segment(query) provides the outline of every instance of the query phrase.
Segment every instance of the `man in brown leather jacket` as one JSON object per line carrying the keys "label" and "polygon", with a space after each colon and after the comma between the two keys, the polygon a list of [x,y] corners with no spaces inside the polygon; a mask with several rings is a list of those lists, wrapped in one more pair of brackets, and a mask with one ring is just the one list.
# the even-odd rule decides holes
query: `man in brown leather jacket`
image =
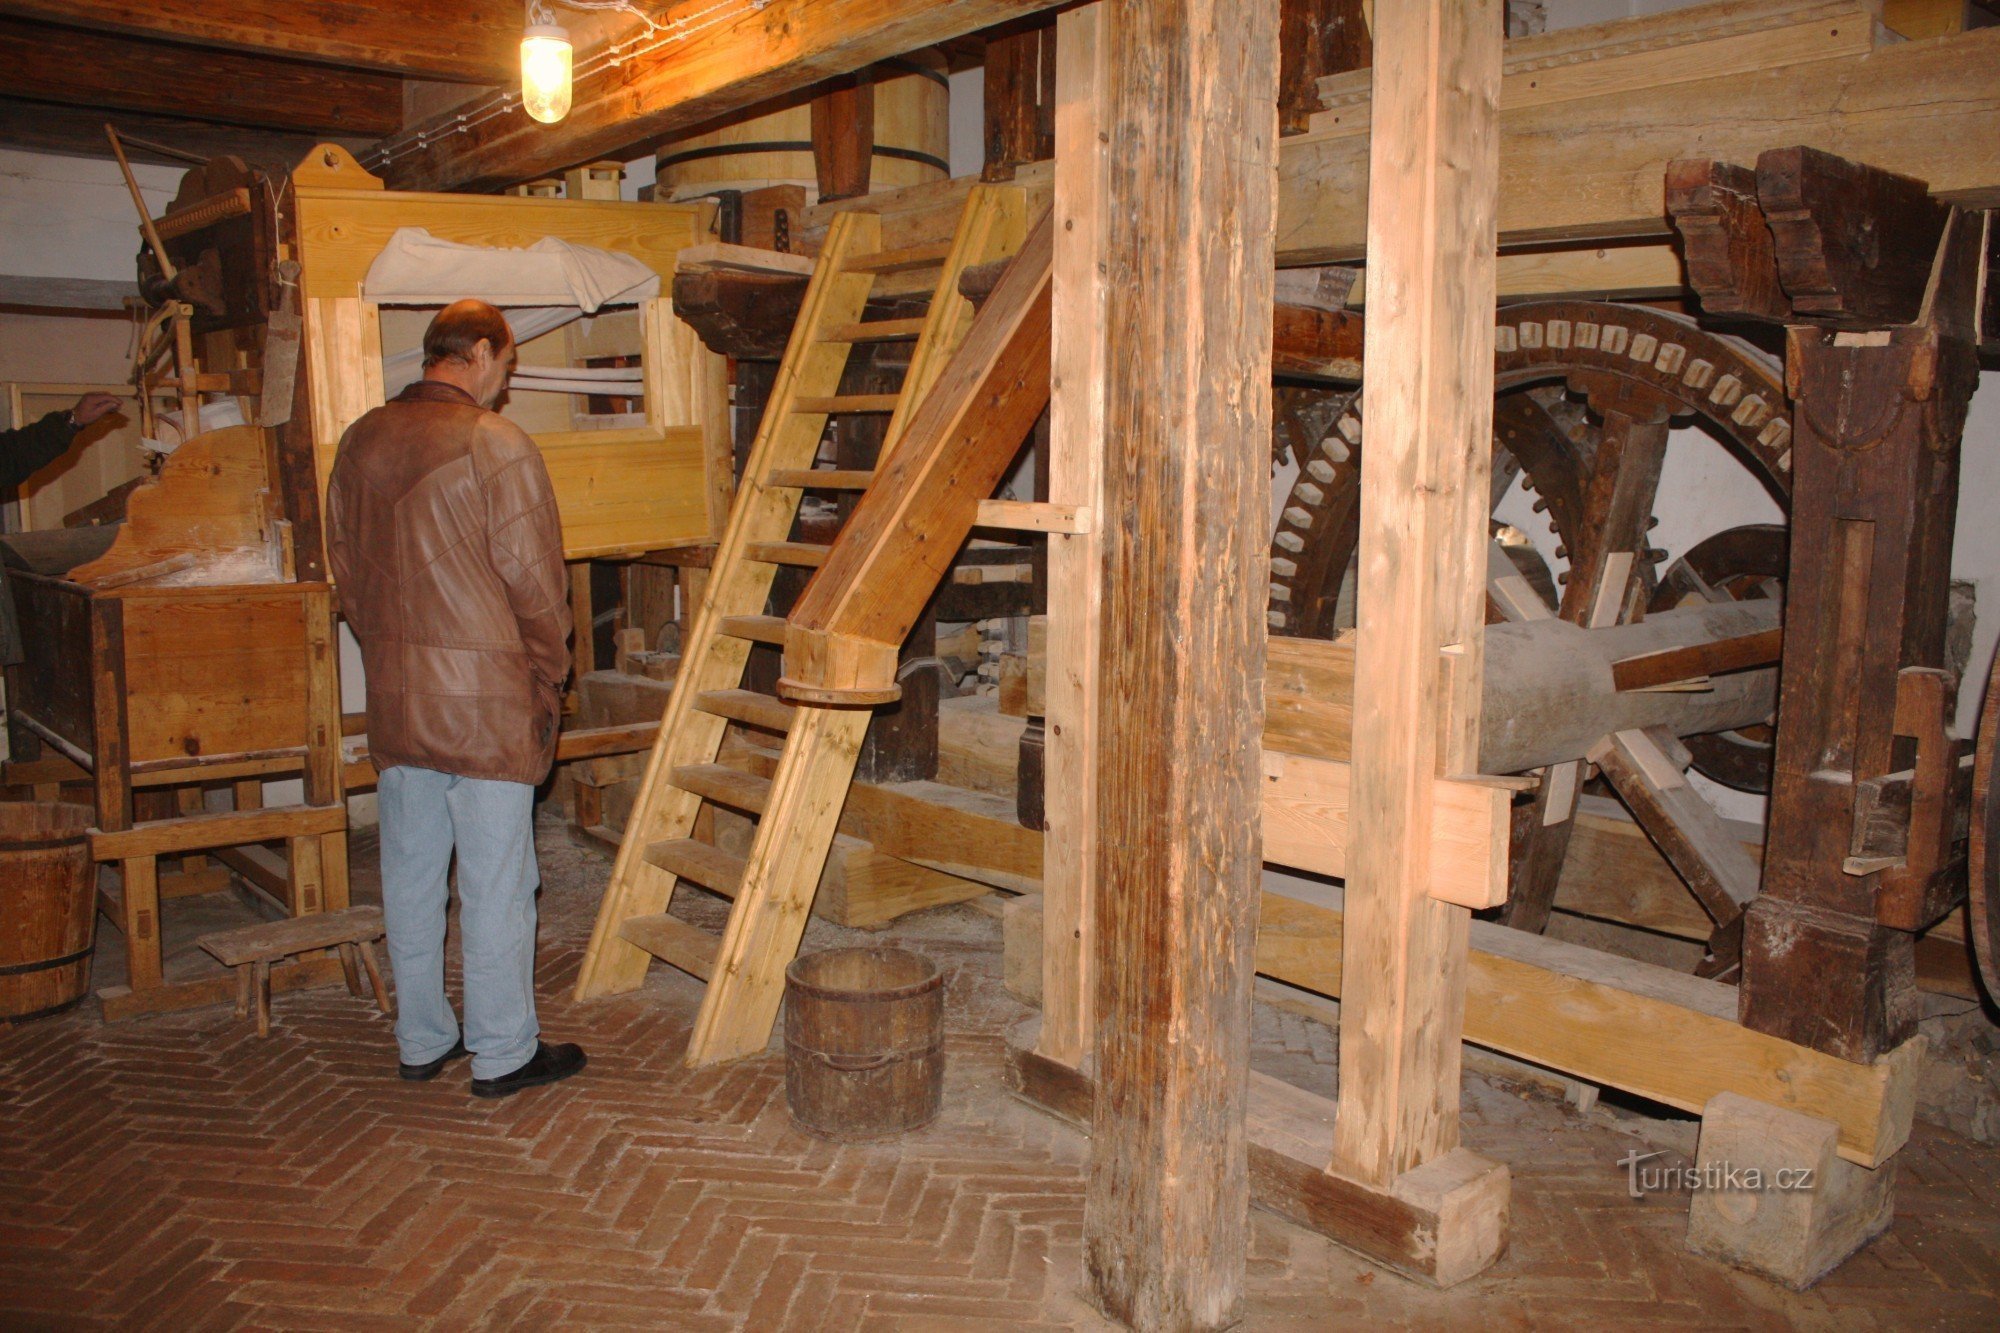
{"label": "man in brown leather jacket", "polygon": [[[525,432],[495,412],[517,355],[502,312],[481,301],[459,301],[440,312],[424,335],[425,377],[351,426],[340,442],[327,493],[331,560],[344,612],[360,643],[366,675],[369,749],[378,769],[384,911],[398,994],[397,1036],[404,1079],[426,1080],[471,1048],[473,1094],[492,1098],[569,1077],[586,1063],[579,1046],[541,1043],[532,992],[538,875],[532,836],[533,791],[551,765],[572,627],[556,502],[540,453]],[[456,847],[466,1014],[462,1032],[444,991],[447,873]]]}

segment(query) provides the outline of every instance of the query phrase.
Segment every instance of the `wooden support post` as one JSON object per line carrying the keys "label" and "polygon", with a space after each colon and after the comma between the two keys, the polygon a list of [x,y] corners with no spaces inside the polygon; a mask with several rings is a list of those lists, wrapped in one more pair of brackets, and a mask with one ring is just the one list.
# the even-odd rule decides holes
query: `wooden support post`
{"label": "wooden support post", "polygon": [[93,702],[92,775],[95,783],[97,828],[108,831],[130,829],[133,818],[124,658],[123,603],[116,597],[97,597],[90,600],[90,622],[92,665],[91,695]]}
{"label": "wooden support post", "polygon": [[[1044,1018],[1036,1053],[1073,1069],[1083,1066],[1093,1030],[1091,978],[1097,823],[1097,688],[1101,646],[1100,610],[1103,534],[1096,531],[1048,538],[1048,664],[1044,788],[1062,791],[1065,799],[1045,806],[1044,893],[1045,897]],[[1057,88],[1048,500],[1103,512],[1105,313],[1108,284],[1104,256],[1111,223],[1106,201],[1110,151],[1100,134],[1106,67],[1101,4],[1065,12],[1057,21]]]}
{"label": "wooden support post", "polygon": [[1103,512],[1121,516],[1104,535],[1103,631],[1120,649],[1100,662],[1096,959],[1096,1084],[1083,1246],[1096,1297],[1108,1313],[1139,1328],[1221,1329],[1238,1317],[1247,1241],[1248,1172],[1245,1124],[1255,913],[1262,864],[1258,814],[1270,394],[1251,389],[1269,383],[1275,237],[1277,7],[1197,0],[1106,6],[1100,21],[1105,63],[1100,132],[1111,162],[1105,181],[1107,307],[1104,436],[1119,442],[1121,466],[1105,470]]}
{"label": "wooden support post", "polygon": [[[1490,1262],[1502,1244],[1506,1171],[1459,1149],[1460,1042],[1464,1019],[1469,912],[1431,896],[1436,778],[1477,772],[1487,555],[1496,282],[1497,118],[1502,30],[1497,0],[1408,0],[1377,8],[1368,234],[1370,309],[1366,332],[1368,448],[1364,451],[1355,694],[1367,703],[1355,716],[1339,1098],[1331,1172],[1388,1205],[1427,1207],[1444,1227],[1461,1189],[1487,1202],[1451,1223],[1476,1230],[1437,1245]],[[1445,1199],[1434,1198],[1425,1182],[1449,1161],[1460,1165]]]}
{"label": "wooden support post", "polygon": [[[306,665],[306,752],[303,776],[304,804],[344,808],[345,801],[340,750],[341,724],[337,644],[330,588],[322,586],[305,593],[302,604]],[[317,835],[315,896],[323,909],[337,912],[348,905],[348,863],[345,827]],[[309,911],[298,891],[298,859],[293,857],[294,911]]]}
{"label": "wooden support post", "polygon": [[984,164],[981,177],[988,181],[1013,180],[1018,166],[1054,157],[1056,132],[1057,28],[1046,16],[1039,17],[988,36],[983,70]]}
{"label": "wooden support post", "polygon": [[1320,110],[1318,81],[1323,76],[1365,68],[1372,62],[1372,43],[1364,13],[1363,0],[1280,0],[1281,49],[1280,132],[1288,136],[1309,130],[1311,117]]}
{"label": "wooden support post", "polygon": [[[1973,325],[1980,219],[1955,212],[1944,231],[1916,323],[1852,334],[1798,325],[1790,331],[1788,373],[1794,396],[1793,556],[1787,589],[1782,689],[1762,894],[1746,914],[1741,1002],[1744,1025],[1850,1060],[1870,1061],[1913,1035],[1917,1021],[1912,932],[1942,915],[1954,886],[1947,874],[1919,883],[1898,882],[1903,859],[1855,857],[1869,825],[1859,797],[1874,782],[1924,760],[1913,719],[1898,717],[1906,671],[1943,666],[1945,611],[1957,500],[1960,434],[1977,376]],[[1853,227],[1838,211],[1824,220],[1829,233]]]}
{"label": "wooden support post", "polygon": [[833,86],[813,99],[810,108],[812,146],[820,203],[868,194],[874,146],[874,85],[871,73],[865,70],[836,80]]}

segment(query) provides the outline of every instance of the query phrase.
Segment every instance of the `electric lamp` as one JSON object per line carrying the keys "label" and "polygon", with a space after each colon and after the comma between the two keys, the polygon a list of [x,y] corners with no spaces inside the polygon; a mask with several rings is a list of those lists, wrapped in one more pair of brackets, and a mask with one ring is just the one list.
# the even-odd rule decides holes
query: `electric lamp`
{"label": "electric lamp", "polygon": [[532,119],[545,124],[559,123],[571,110],[573,49],[566,29],[551,22],[531,22],[524,30],[521,47],[522,107]]}

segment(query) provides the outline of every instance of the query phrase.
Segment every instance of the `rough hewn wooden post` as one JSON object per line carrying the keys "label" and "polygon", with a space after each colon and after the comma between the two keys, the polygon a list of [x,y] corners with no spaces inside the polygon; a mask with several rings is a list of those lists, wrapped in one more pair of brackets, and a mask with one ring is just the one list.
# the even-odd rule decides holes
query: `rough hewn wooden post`
{"label": "rough hewn wooden post", "polygon": [[1099,823],[1095,961],[1097,1087],[1085,1225],[1086,1261],[1103,1308],[1136,1327],[1209,1329],[1230,1324],[1239,1304],[1246,1248],[1248,1190],[1244,1125],[1256,898],[1260,872],[1259,783],[1275,211],[1277,6],[1208,0],[1117,0],[1104,8],[1107,260],[1103,642],[1099,697]]}

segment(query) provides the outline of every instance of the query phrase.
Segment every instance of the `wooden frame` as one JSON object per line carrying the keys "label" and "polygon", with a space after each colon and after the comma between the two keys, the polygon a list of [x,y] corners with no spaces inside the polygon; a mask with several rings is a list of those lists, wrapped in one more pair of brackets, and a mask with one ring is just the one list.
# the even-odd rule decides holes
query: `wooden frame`
{"label": "wooden frame", "polygon": [[[680,251],[706,239],[709,206],[628,203],[606,200],[390,192],[338,148],[322,145],[294,173],[305,324],[305,369],[309,380],[315,465],[322,497],[340,436],[354,420],[382,401],[380,309],[361,294],[367,268],[399,227],[417,226],[444,240],[473,245],[520,246],[551,236],[632,255],[671,283]],[[556,488],[568,559],[623,556],[713,540],[726,519],[732,480],[726,367],[673,312],[669,297],[641,303],[646,426],[616,430],[537,434]]]}

